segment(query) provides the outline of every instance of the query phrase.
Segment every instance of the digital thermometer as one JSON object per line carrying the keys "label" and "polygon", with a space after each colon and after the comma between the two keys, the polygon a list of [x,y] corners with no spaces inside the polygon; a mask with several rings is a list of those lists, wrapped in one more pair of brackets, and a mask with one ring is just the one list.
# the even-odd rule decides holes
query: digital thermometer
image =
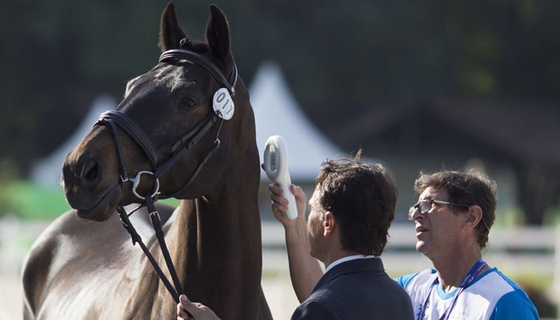
{"label": "digital thermometer", "polygon": [[288,211],[284,212],[284,216],[289,219],[295,219],[297,216],[297,208],[295,198],[290,189],[291,181],[288,166],[288,151],[286,142],[280,135],[275,135],[269,137],[266,143],[264,154],[264,169],[269,179],[279,185],[283,191],[283,195],[289,202]]}

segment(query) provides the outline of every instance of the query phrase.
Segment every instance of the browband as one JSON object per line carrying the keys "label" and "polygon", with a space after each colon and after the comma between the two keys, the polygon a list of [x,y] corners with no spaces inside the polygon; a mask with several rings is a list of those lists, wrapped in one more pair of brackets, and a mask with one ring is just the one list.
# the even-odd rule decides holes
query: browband
{"label": "browband", "polygon": [[235,63],[234,63],[232,72],[228,81],[219,68],[217,68],[215,64],[203,56],[199,54],[194,52],[181,49],[172,49],[164,52],[160,55],[159,62],[163,62],[169,59],[184,59],[192,61],[196,63],[204,68],[213,75],[216,80],[227,89],[232,97],[236,93],[234,88],[236,84],[238,76],[237,68]]}

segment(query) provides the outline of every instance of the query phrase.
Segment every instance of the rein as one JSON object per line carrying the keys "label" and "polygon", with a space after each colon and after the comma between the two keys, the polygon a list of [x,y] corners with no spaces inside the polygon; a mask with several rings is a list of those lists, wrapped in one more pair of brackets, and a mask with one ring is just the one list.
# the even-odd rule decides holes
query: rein
{"label": "rein", "polygon": [[[134,195],[140,200],[140,205],[127,214],[123,206],[118,205],[117,210],[123,226],[131,236],[133,245],[138,243],[158,275],[175,301],[179,303],[179,297],[183,291],[166,244],[159,213],[155,207],[155,202],[160,198],[166,198],[179,191],[189,186],[213,154],[219,149],[220,143],[219,136],[224,118],[219,110],[211,112],[188,132],[170,145],[172,154],[168,160],[158,167],[158,162],[160,151],[137,124],[125,114],[119,111],[107,111],[101,114],[95,125],[107,125],[114,137],[120,164],[120,180],[121,188],[124,183],[131,182]],[[176,191],[168,195],[161,195],[159,188],[159,178],[183,157],[187,151],[196,145],[220,118],[220,123],[214,142],[204,158],[195,169],[188,180]],[[174,285],[169,281],[128,218],[128,217],[145,205],[148,210],[150,220]],[[236,84],[238,76],[237,68],[235,64],[228,80],[219,69],[208,59],[194,52],[180,49],[174,49],[163,52],[159,58],[159,62],[166,62],[172,59],[181,59],[188,60],[197,64],[205,69],[233,96],[235,92],[234,88]],[[138,171],[135,177],[128,177],[125,159],[121,144],[118,127],[127,132],[141,148],[149,159],[154,171]],[[154,189],[143,195],[139,194],[138,187],[143,175],[150,175],[154,181]]]}

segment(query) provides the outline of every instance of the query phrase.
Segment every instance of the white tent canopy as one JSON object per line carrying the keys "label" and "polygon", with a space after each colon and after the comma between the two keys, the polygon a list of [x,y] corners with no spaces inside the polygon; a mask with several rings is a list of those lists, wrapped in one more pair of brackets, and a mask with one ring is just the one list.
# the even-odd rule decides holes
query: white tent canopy
{"label": "white tent canopy", "polygon": [[66,156],[72,149],[76,147],[83,138],[91,129],[93,125],[98,119],[100,114],[105,111],[115,109],[116,105],[116,101],[110,96],[104,94],[97,97],[93,103],[89,112],[78,128],[61,146],[48,156],[37,161],[31,168],[31,179],[40,185],[47,187],[54,187],[59,186],[62,173],[61,171],[63,162]]}
{"label": "white tent canopy", "polygon": [[[342,154],[341,150],[324,137],[320,131],[312,124],[298,106],[289,89],[278,65],[272,62],[265,62],[258,69],[249,90],[251,97],[251,102],[255,113],[257,142],[262,163],[265,144],[267,139],[273,135],[279,135],[283,137],[288,147],[289,159],[289,170],[293,181],[313,181],[319,172],[321,162],[326,158],[335,158]],[[267,180],[266,174],[261,170],[261,179]]]}

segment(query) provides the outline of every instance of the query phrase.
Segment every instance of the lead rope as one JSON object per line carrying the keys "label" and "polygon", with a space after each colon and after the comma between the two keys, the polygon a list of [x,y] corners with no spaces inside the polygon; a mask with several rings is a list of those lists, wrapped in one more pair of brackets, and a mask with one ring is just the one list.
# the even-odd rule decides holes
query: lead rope
{"label": "lead rope", "polygon": [[129,219],[129,216],[122,206],[118,206],[117,209],[119,216],[124,227],[131,236],[133,245],[138,243],[145,255],[148,259],[161,280],[164,284],[169,292],[173,296],[174,301],[179,302],[179,295],[183,293],[175,270],[171,261],[167,247],[163,238],[163,233],[159,214],[155,208],[151,197],[147,195],[146,199],[151,199],[146,203],[151,203],[148,208],[150,215],[150,219],[154,228],[159,243],[167,265],[175,284],[175,289],[173,286],[165,275],[155,259],[143,242],[141,237],[133,226]]}
{"label": "lead rope", "polygon": [[167,266],[175,286],[176,292],[175,300],[179,303],[179,295],[184,293],[181,286],[177,273],[166,245],[159,212],[156,209],[152,197],[148,196],[146,198],[146,205],[149,212],[150,220],[152,224]]}
{"label": "lead rope", "polygon": [[[148,193],[145,197],[141,197],[135,192],[138,197],[144,201],[149,213],[150,220],[153,227],[165,261],[175,287],[171,284],[169,280],[165,275],[155,259],[130,221],[129,217],[135,210],[128,215],[122,206],[117,206],[117,211],[124,227],[131,236],[133,245],[139,243],[142,250],[152,265],[154,269],[175,301],[179,303],[179,296],[184,293],[166,244],[159,213],[155,207],[153,198],[158,196],[160,190],[156,190],[153,194]],[[140,174],[134,179],[128,178],[122,152],[119,141],[120,139],[118,131],[113,121],[104,121],[110,128],[115,137],[119,159],[121,163],[121,182],[134,181],[133,190],[141,178]],[[219,149],[220,143],[219,135],[221,131],[223,119],[219,125],[215,141],[203,160],[197,167],[189,179],[180,189],[189,186],[212,155]],[[210,117],[201,130],[196,133],[190,144],[175,154],[175,156],[167,163],[173,163],[189,149],[195,145],[201,137],[204,132],[214,123],[216,117]],[[157,181],[162,174],[171,166],[167,164],[152,174]],[[151,173],[146,171],[141,173]],[[156,184],[156,189],[160,188]]]}
{"label": "lead rope", "polygon": [[[154,230],[168,269],[174,283],[175,287],[171,284],[169,280],[165,275],[155,259],[143,242],[141,237],[133,226],[129,219],[129,216],[121,205],[117,209],[123,226],[131,236],[133,245],[139,243],[142,250],[152,265],[158,275],[175,301],[179,303],[179,296],[184,293],[182,288],[175,268],[168,250],[165,240],[159,213],[155,207],[154,201],[152,197],[159,194],[158,190],[153,194],[147,193],[143,200],[144,200],[149,213],[150,220]],[[187,182],[181,189],[189,185],[199,173],[202,167],[219,148],[220,144],[219,135],[223,121],[221,121],[216,135],[216,139],[212,147],[208,152],[204,159],[199,164]],[[159,177],[165,170],[159,170],[154,174],[154,178],[159,179]],[[119,155],[121,154],[119,149]]]}

